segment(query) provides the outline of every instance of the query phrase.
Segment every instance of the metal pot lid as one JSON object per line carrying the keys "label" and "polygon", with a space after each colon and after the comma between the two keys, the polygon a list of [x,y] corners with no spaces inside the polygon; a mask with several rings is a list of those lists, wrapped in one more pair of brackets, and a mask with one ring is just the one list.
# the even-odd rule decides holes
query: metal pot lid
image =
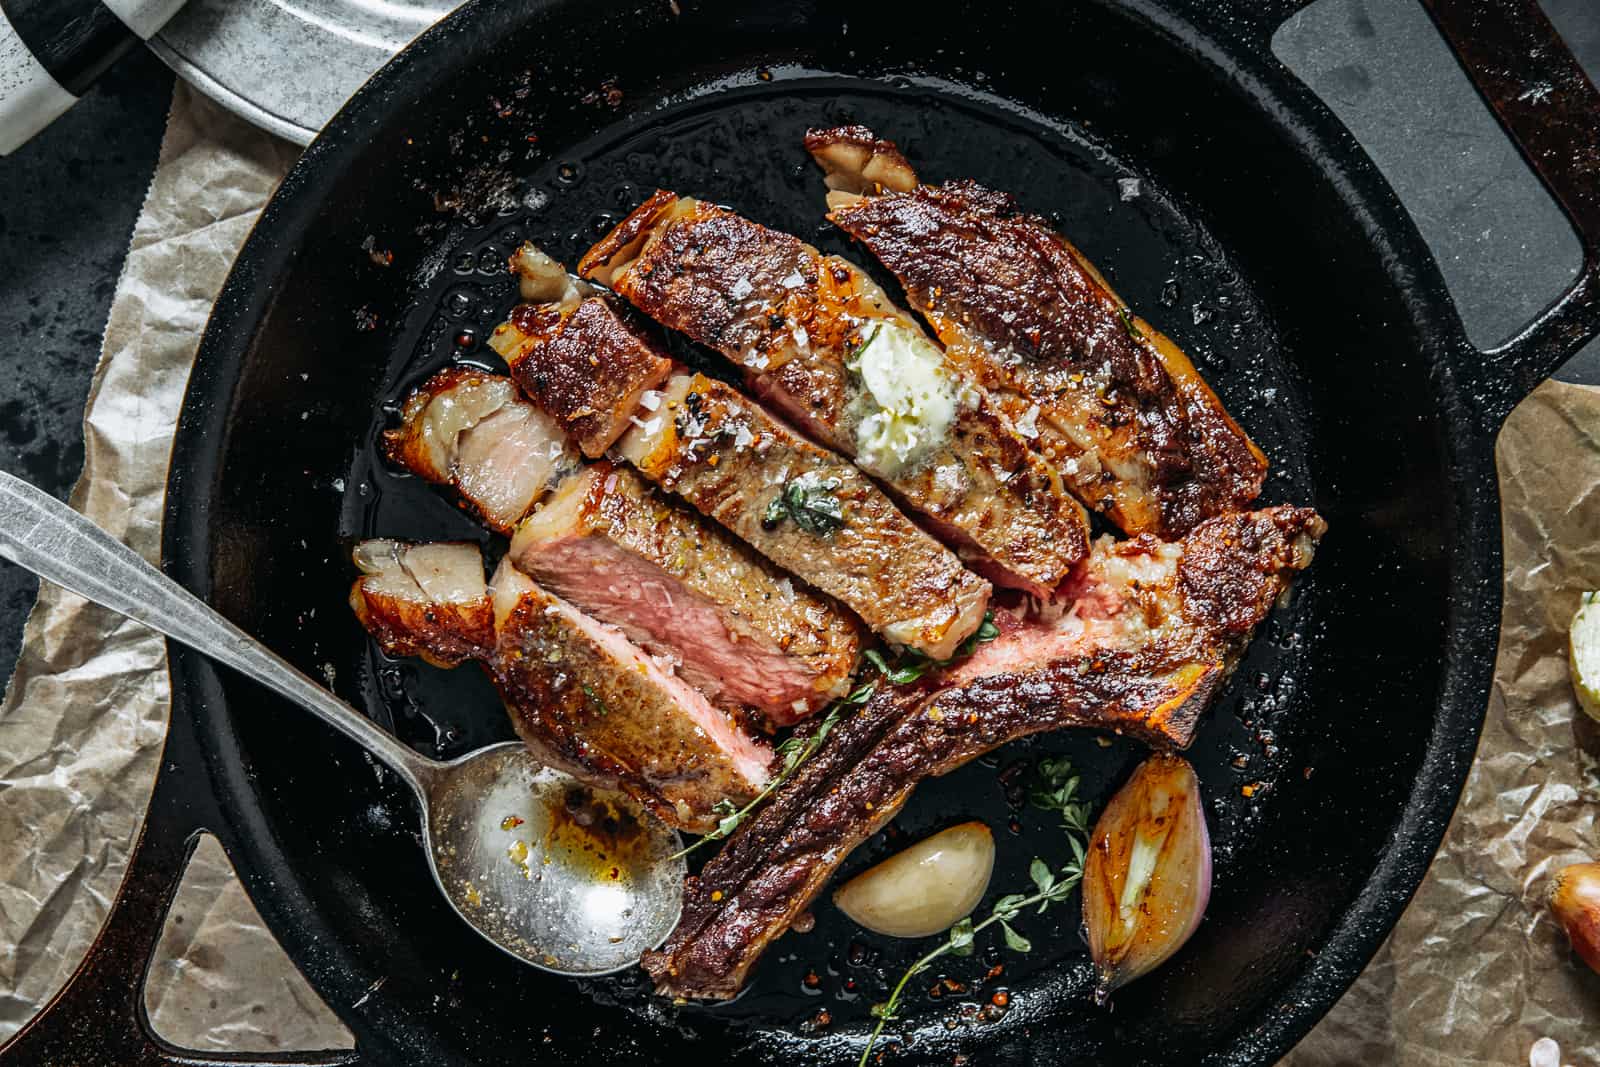
{"label": "metal pot lid", "polygon": [[461,0],[190,0],[148,45],[172,68],[198,90],[245,119],[281,137],[304,146],[372,74],[423,31],[458,6]]}

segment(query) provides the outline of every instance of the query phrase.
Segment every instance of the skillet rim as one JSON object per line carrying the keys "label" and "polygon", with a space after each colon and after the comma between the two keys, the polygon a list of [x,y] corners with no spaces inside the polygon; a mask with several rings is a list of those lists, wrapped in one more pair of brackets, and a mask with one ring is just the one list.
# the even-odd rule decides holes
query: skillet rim
{"label": "skillet rim", "polygon": [[[1351,905],[1327,933],[1319,952],[1286,984],[1258,1026],[1241,1028],[1233,1043],[1208,1063],[1272,1063],[1308,1033],[1363,971],[1420,884],[1448,825],[1474,754],[1488,704],[1502,593],[1499,493],[1491,453],[1497,428],[1467,399],[1493,386],[1468,360],[1482,357],[1468,342],[1435,260],[1396,194],[1347,129],[1270,51],[1270,34],[1300,2],[1264,14],[1229,1],[1209,11],[1186,0],[1090,0],[1095,6],[1137,21],[1217,73],[1280,136],[1316,163],[1360,221],[1364,237],[1379,254],[1411,271],[1414,283],[1400,294],[1419,353],[1434,372],[1448,459],[1460,477],[1453,479],[1456,532],[1449,550],[1450,595],[1444,625],[1446,654],[1421,767],[1388,843]],[[204,508],[220,483],[220,452],[210,444],[223,438],[247,349],[275,297],[275,282],[294,266],[298,246],[288,238],[313,226],[326,190],[363,149],[367,130],[390,121],[408,91],[456,71],[496,36],[489,28],[519,25],[563,1],[542,0],[502,9],[491,0],[470,0],[374,74],[301,156],[258,217],[217,298],[198,349],[174,439],[162,542],[163,568],[203,598],[212,592],[212,539]],[[370,982],[354,955],[334,938],[303,936],[315,914],[295,879],[272,879],[266,872],[288,869],[258,811],[218,804],[229,824],[217,831],[263,919],[352,1031],[364,1055],[385,1047],[403,1057],[413,1020],[381,1009],[381,997],[364,1013],[350,1006]],[[255,789],[225,717],[207,713],[225,700],[217,669],[197,654],[169,641],[173,710],[193,717],[217,798]],[[457,35],[469,25],[477,37],[459,49]],[[1460,591],[1492,590],[1490,595],[1464,596]]]}

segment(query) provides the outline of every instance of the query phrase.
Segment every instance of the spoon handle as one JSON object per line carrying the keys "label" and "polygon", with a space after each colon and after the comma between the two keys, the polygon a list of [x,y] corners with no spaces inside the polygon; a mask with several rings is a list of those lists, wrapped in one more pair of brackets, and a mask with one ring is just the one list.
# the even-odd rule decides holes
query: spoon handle
{"label": "spoon handle", "polygon": [[290,699],[356,741],[399,774],[423,797],[427,780],[438,764],[414,752],[324,689],[95,524],[41,490],[5,472],[0,472],[0,554],[52,583],[158,631],[230,667]]}

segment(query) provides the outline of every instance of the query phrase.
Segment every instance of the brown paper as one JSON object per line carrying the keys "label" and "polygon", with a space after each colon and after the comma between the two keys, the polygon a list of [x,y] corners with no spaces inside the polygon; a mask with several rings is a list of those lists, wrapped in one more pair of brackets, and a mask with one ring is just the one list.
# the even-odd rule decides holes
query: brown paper
{"label": "brown paper", "polygon": [[[1600,981],[1572,958],[1541,902],[1550,871],[1599,850],[1595,819],[1600,729],[1581,717],[1566,680],[1565,631],[1581,591],[1600,586],[1600,391],[1551,383],[1541,388],[1509,420],[1498,450],[1506,530],[1506,616],[1495,685],[1481,747],[1455,819],[1424,886],[1367,972],[1286,1063],[1294,1067],[1522,1065],[1534,1041],[1549,1036],[1562,1046],[1564,1063],[1600,1067]],[[162,642],[142,630],[47,588],[26,627],[23,651],[0,720],[0,1040],[17,1029],[69,975],[104,916],[147,801],[166,720],[167,686]],[[190,363],[211,302],[253,218],[293,158],[293,151],[180,88],[156,177],[134,235],[86,412],[87,460],[72,503],[151,559],[157,554],[167,454]],[[150,974],[147,1001],[159,1033],[179,1046],[237,1051],[348,1046],[349,1036],[271,941],[213,841],[191,867]]]}

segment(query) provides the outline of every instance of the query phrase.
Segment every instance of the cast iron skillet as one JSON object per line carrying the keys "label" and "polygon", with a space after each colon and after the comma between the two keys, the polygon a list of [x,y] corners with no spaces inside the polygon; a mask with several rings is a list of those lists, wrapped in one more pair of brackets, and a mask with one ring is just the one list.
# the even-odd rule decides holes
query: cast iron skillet
{"label": "cast iron skillet", "polygon": [[[980,1053],[985,1063],[1268,1064],[1305,1033],[1359,973],[1425,873],[1472,757],[1490,681],[1502,579],[1491,439],[1514,402],[1600,329],[1599,100],[1532,0],[1429,0],[1457,54],[1583,236],[1586,265],[1571,291],[1514,341],[1488,354],[1469,346],[1432,259],[1392,193],[1343,128],[1270,56],[1269,35],[1299,0],[1032,0],[877,10],[842,4],[551,2],[502,5],[478,0],[422,38],[352,100],[285,181],[236,263],[202,344],[172,459],[165,565],[218,608],[427,751],[450,755],[509,733],[482,679],[378,659],[343,607],[349,541],[364,535],[484,538],[443,496],[382,468],[369,444],[406,388],[448,359],[488,360],[480,337],[513,300],[503,254],[525,235],[569,259],[657,184],[716,199],[845,252],[820,221],[821,183],[798,145],[806,125],[858,118],[898,141],[928,177],[976,176],[1052,213],[1133,304],[1183,344],[1275,463],[1263,500],[1315,504],[1332,526],[1314,569],[1261,635],[1193,750],[1218,843],[1217,891],[1202,933],[1165,969],[1119,994],[1113,1014],[1090,1007],[1088,966],[1071,908],[1029,922],[1035,952],[959,962],[949,973],[965,983],[1004,963],[983,988],[915,1003],[895,1063]],[[675,1007],[649,998],[638,975],[585,983],[549,977],[503,957],[461,925],[429,886],[402,790],[349,745],[257,689],[174,646],[172,729],[149,820],[104,933],[70,987],[0,1057],[7,1064],[241,1062],[176,1053],[151,1036],[139,982],[195,833],[219,835],[264,918],[358,1040],[357,1052],[244,1057],[243,1062],[435,1064],[533,1058],[548,1063],[840,1061],[859,1051],[867,1010],[914,948],[858,935],[825,903],[814,932],[780,941],[744,998],[723,1008]],[[974,814],[1003,827],[996,894],[1017,886],[1028,857],[1062,850],[1049,821],[1014,804],[1018,770],[1042,750],[1071,752],[1099,799],[1139,758],[1133,747],[1059,735],[925,787],[897,825],[907,835]],[[981,1017],[997,986],[1010,992],[1009,1014]],[[853,857],[852,870],[894,846],[885,838]]]}

